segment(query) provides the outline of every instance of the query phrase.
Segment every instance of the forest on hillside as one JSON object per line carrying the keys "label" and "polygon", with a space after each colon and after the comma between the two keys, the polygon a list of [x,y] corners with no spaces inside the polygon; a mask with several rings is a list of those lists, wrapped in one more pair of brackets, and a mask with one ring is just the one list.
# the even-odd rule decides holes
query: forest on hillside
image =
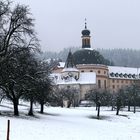
{"label": "forest on hillside", "polygon": [[[114,65],[118,66],[133,67],[140,67],[140,50],[128,49],[95,49],[98,51],[102,54],[105,58],[114,63]],[[46,59],[50,59],[50,58],[59,60],[64,61],[66,60],[69,50],[72,50],[70,51],[74,52],[79,49],[81,48],[79,47],[72,47],[68,48],[64,48],[62,51],[58,52],[51,52],[47,51],[42,53],[41,56],[41,58]]]}

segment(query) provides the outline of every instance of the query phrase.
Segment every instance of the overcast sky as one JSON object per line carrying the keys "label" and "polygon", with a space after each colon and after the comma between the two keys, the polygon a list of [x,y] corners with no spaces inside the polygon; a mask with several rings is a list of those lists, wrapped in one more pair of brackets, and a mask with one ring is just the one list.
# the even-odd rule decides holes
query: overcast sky
{"label": "overcast sky", "polygon": [[57,51],[73,46],[81,46],[81,32],[84,28],[84,19],[87,18],[87,26],[91,33],[91,42],[92,48],[127,48],[140,49],[140,0],[14,0],[15,3],[20,2],[18,3],[29,5],[30,8],[36,21],[36,31],[38,32],[38,36],[41,41],[42,51]]}

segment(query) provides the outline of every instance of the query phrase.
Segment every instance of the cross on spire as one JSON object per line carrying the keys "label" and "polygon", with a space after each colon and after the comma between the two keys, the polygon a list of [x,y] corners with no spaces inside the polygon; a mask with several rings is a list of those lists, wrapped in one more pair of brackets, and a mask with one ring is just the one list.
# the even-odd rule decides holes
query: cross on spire
{"label": "cross on spire", "polygon": [[85,29],[87,29],[87,19],[85,17]]}

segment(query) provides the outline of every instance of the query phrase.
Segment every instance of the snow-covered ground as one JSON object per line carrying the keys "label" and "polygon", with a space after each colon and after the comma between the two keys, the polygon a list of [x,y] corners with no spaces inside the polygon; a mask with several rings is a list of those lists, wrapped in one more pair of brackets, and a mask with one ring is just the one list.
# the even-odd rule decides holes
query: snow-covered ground
{"label": "snow-covered ground", "polygon": [[[7,121],[9,118],[11,122],[10,133],[10,140],[140,140],[140,112],[133,114],[132,112],[122,111],[120,112],[121,116],[116,116],[114,111],[110,111],[110,108],[101,108],[101,120],[96,119],[96,113],[95,108],[89,107],[91,108],[74,108],[66,109],[68,108],[50,107],[45,107],[45,115],[38,114],[39,106],[36,107],[35,111],[35,117],[30,117],[25,114],[27,114],[28,106],[24,105],[20,106],[20,116],[15,118],[12,114],[12,104],[1,104],[0,109],[1,113],[0,118],[0,140],[6,140]],[[9,116],[5,115],[8,110],[8,115]],[[6,113],[5,112],[6,109]]]}

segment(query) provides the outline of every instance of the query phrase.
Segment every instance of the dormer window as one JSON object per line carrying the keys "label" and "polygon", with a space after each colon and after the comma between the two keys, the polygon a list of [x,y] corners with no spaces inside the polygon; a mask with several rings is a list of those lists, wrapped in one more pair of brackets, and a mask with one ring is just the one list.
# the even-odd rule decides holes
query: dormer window
{"label": "dormer window", "polygon": [[127,74],[126,73],[123,75],[126,79],[127,78]]}
{"label": "dormer window", "polygon": [[130,74],[127,76],[130,78],[132,78],[132,75]]}
{"label": "dormer window", "polygon": [[123,77],[123,74],[121,73],[118,75],[121,77]]}
{"label": "dormer window", "polygon": [[132,78],[136,78],[136,75],[134,74],[133,73]]}
{"label": "dormer window", "polygon": [[110,72],[110,76],[113,77],[116,75],[112,72],[111,74]]}
{"label": "dormer window", "polygon": [[120,75],[117,73],[116,72],[115,77],[118,77]]}

